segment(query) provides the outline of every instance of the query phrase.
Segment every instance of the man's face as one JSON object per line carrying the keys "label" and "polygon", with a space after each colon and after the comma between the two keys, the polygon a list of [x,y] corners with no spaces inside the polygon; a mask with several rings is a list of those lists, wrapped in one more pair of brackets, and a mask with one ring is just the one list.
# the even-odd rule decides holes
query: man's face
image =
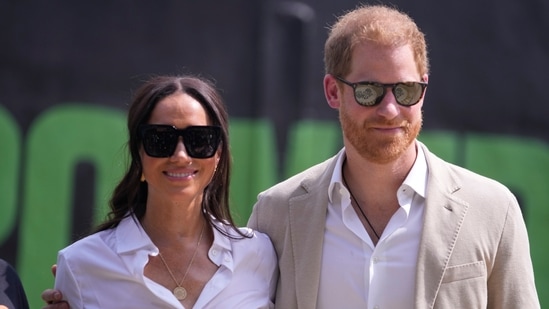
{"label": "man's face", "polygon": [[[359,105],[354,98],[353,88],[344,84],[340,105],[340,119],[347,148],[352,147],[364,158],[372,162],[382,164],[392,162],[401,156],[407,151],[415,151],[413,143],[420,131],[422,124],[422,110],[423,98],[416,104],[412,106],[402,106],[397,103],[391,88],[387,88],[383,100],[375,106],[367,107]],[[417,81],[427,82],[427,76],[419,76],[411,48],[407,45],[399,47],[383,47],[370,44],[357,45],[353,53],[350,74],[344,78],[353,83],[364,81],[383,83],[391,83]]]}

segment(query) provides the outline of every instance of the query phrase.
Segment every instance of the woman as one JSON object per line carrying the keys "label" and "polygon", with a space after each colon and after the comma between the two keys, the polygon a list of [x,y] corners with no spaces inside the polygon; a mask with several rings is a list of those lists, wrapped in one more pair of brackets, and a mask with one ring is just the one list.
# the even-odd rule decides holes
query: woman
{"label": "woman", "polygon": [[138,89],[128,116],[129,146],[131,161],[128,170],[114,191],[110,204],[111,210],[108,220],[99,226],[96,232],[60,251],[58,256],[55,286],[72,308],[271,308],[274,296],[277,270],[275,250],[267,236],[248,229],[235,227],[229,211],[228,198],[231,159],[228,138],[228,116],[221,98],[211,83],[196,77],[184,76],[178,77],[162,76],[151,79]]}

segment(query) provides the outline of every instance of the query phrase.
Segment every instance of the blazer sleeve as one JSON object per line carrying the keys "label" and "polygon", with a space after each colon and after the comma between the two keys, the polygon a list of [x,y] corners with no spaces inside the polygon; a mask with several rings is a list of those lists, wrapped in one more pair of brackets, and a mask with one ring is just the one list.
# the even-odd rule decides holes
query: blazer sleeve
{"label": "blazer sleeve", "polygon": [[488,308],[540,308],[540,304],[535,286],[533,268],[530,255],[529,241],[526,228],[520,208],[516,199],[509,191],[509,205],[501,237],[494,263],[493,268],[488,280]]}

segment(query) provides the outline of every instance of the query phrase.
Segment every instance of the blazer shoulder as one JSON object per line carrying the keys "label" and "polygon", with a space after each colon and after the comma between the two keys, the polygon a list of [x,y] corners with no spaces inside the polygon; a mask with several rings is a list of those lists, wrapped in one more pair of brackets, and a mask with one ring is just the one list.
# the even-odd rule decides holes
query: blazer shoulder
{"label": "blazer shoulder", "polygon": [[496,205],[507,207],[512,204],[518,204],[515,196],[508,187],[499,181],[444,160],[431,153],[427,150],[425,153],[429,171],[429,186],[431,190],[437,188],[463,200],[471,204]]}
{"label": "blazer shoulder", "polygon": [[323,184],[330,179],[338,156],[334,156],[305,170],[281,182],[280,182],[260,193],[259,194],[259,199],[266,197],[274,197],[278,196],[285,198],[292,196],[304,194]]}
{"label": "blazer shoulder", "polygon": [[[259,194],[248,221],[248,226],[263,232],[267,232],[272,237],[273,230],[280,230],[280,225],[288,221],[290,203],[304,197],[317,193],[321,196],[324,189],[328,187],[334,167],[337,161],[337,156],[334,156],[295,175],[267,189]],[[327,190],[324,191],[327,195]]]}
{"label": "blazer shoulder", "polygon": [[481,185],[484,189],[487,186],[496,190],[508,191],[508,188],[500,182],[494,179],[468,169],[453,163],[446,161],[435,154],[429,151],[427,147],[423,145],[423,147],[429,170],[429,174],[436,181],[448,184],[457,184],[459,187]]}

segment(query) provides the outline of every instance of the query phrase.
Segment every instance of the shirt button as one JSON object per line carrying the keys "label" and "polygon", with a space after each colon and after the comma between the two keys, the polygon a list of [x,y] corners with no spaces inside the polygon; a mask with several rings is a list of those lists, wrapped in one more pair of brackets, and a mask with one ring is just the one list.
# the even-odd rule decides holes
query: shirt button
{"label": "shirt button", "polygon": [[[374,256],[373,261],[374,264],[379,262],[379,260],[376,256],[375,258]],[[379,308],[377,306],[374,308]]]}
{"label": "shirt button", "polygon": [[374,309],[380,309],[380,307],[381,306],[378,305],[374,306]]}
{"label": "shirt button", "polygon": [[217,256],[218,252],[216,249],[212,249],[211,252],[211,254],[215,256],[216,254]]}

